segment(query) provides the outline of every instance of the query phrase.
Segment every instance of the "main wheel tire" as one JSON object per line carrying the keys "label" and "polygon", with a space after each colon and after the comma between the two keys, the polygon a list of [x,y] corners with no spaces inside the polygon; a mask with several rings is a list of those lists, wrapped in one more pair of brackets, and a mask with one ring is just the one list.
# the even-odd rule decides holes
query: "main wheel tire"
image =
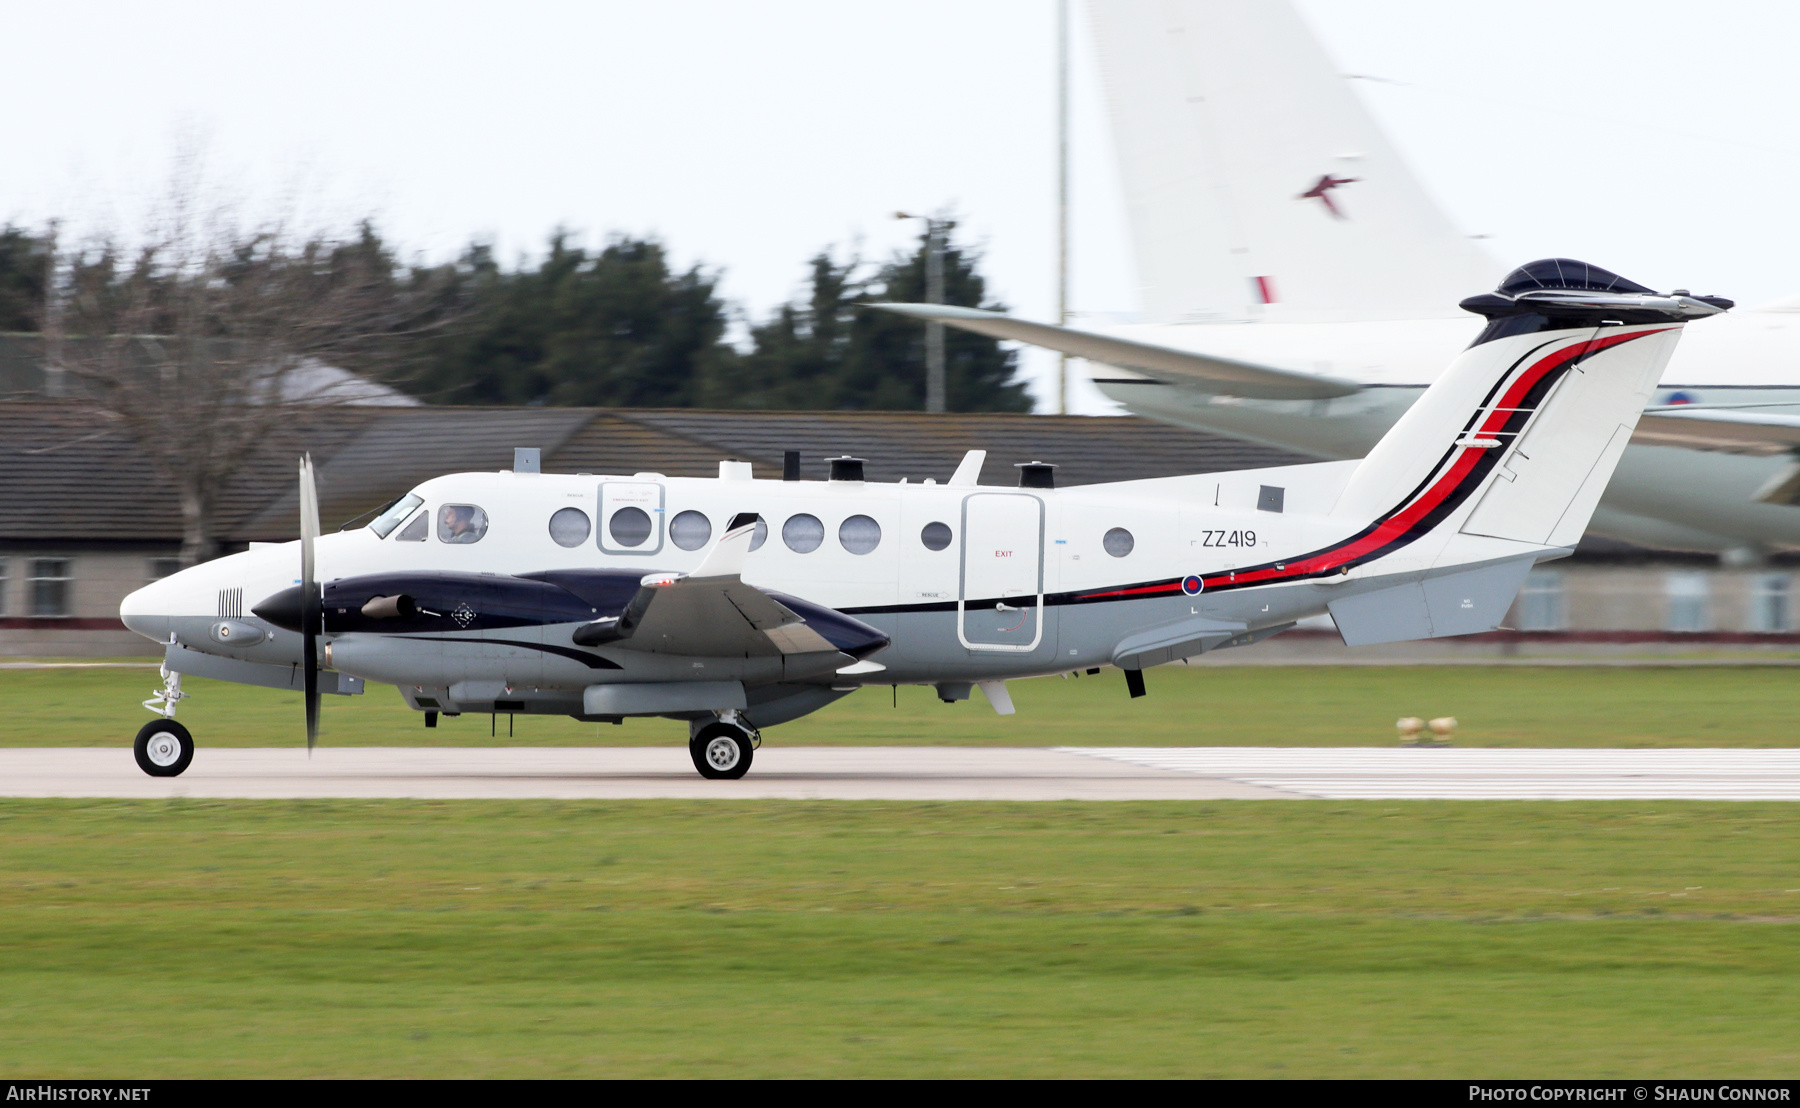
{"label": "main wheel tire", "polygon": [[146,724],[137,734],[134,743],[134,754],[138,765],[147,774],[154,777],[174,777],[184,772],[192,761],[195,745],[190,732],[181,724],[171,719],[159,719]]}
{"label": "main wheel tire", "polygon": [[753,744],[750,736],[737,728],[723,723],[715,723],[703,728],[690,742],[690,754],[697,770],[704,778],[735,780],[743,777],[750,767],[753,755]]}

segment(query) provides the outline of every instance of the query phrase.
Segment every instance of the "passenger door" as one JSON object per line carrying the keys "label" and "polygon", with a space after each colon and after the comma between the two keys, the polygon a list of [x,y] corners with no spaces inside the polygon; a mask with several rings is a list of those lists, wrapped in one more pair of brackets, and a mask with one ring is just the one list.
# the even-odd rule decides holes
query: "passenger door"
{"label": "passenger door", "polygon": [[964,498],[962,509],[962,566],[958,606],[958,637],[964,647],[971,650],[1026,653],[1036,649],[1043,637],[1043,559],[1044,505],[1036,496],[1016,493],[974,493]]}

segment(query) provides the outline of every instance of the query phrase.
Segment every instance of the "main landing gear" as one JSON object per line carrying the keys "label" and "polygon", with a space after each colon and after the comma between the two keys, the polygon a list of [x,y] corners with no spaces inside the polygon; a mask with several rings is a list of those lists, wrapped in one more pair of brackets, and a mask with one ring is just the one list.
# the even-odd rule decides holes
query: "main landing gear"
{"label": "main landing gear", "polygon": [[161,672],[165,685],[143,706],[163,717],[147,724],[137,733],[134,743],[134,755],[138,765],[146,774],[156,777],[174,777],[184,772],[192,761],[195,745],[190,732],[173,718],[178,701],[186,697],[181,688],[181,675],[168,670],[165,665]]}
{"label": "main landing gear", "polygon": [[760,733],[738,712],[729,710],[720,713],[718,720],[695,729],[689,743],[691,758],[698,772],[707,779],[741,779],[751,766],[754,751],[761,741]]}

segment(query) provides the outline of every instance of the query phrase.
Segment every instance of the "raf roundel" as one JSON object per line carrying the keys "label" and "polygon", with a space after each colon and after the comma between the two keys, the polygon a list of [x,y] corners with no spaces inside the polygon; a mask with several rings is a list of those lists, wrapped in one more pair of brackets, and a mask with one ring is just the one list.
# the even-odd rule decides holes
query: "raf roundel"
{"label": "raf roundel", "polygon": [[1196,575],[1187,575],[1182,582],[1182,588],[1184,593],[1191,596],[1200,594],[1204,587],[1203,579]]}

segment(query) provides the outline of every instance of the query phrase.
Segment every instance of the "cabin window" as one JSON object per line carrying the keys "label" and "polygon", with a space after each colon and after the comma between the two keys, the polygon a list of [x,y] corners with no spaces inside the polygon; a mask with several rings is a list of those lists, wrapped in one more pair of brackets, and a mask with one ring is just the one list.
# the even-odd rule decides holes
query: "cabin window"
{"label": "cabin window", "polygon": [[921,533],[921,542],[928,549],[934,551],[942,551],[949,546],[953,538],[953,531],[947,524],[940,522],[932,522],[925,525]]}
{"label": "cabin window", "polygon": [[1134,549],[1135,541],[1131,532],[1124,528],[1116,527],[1107,531],[1103,538],[1103,548],[1110,556],[1122,558],[1130,554]]}
{"label": "cabin window", "polygon": [[485,512],[477,506],[464,504],[447,504],[438,510],[438,536],[440,541],[451,544],[471,544],[479,541],[485,534],[488,527],[488,518]]}
{"label": "cabin window", "polygon": [[669,525],[670,540],[680,549],[686,551],[698,550],[707,544],[711,537],[712,526],[707,516],[700,512],[692,510],[686,510],[675,515]]}
{"label": "cabin window", "polygon": [[562,547],[571,548],[583,545],[591,532],[591,522],[586,512],[573,507],[566,507],[554,512],[549,521],[549,532],[553,540]]}
{"label": "cabin window", "polygon": [[622,547],[636,547],[645,543],[653,531],[651,516],[642,509],[632,505],[614,510],[608,522],[608,531],[613,541]]}
{"label": "cabin window", "polygon": [[866,515],[858,515],[850,516],[841,523],[839,531],[839,541],[843,548],[852,554],[865,555],[875,550],[881,540],[881,528],[877,521]]}
{"label": "cabin window", "polygon": [[29,615],[36,617],[60,617],[70,615],[71,560],[56,558],[40,559],[31,561],[31,577],[28,583],[31,606]]}
{"label": "cabin window", "polygon": [[821,545],[824,537],[824,529],[821,520],[810,514],[801,513],[790,517],[784,524],[782,531],[783,540],[790,550],[801,554],[813,552]]}
{"label": "cabin window", "polygon": [[423,503],[422,498],[414,494],[408,494],[390,503],[369,526],[379,537],[385,538],[416,509]]}
{"label": "cabin window", "polygon": [[395,537],[393,541],[402,542],[424,542],[428,536],[431,513],[420,511]]}

